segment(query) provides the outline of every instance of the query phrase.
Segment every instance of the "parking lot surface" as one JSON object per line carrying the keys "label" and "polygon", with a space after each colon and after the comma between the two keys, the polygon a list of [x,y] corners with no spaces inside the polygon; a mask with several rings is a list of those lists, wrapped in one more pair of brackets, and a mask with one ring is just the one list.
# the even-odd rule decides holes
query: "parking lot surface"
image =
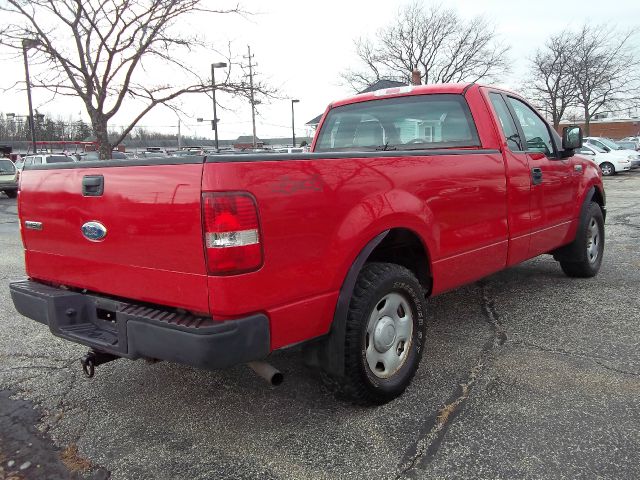
{"label": "parking lot surface", "polygon": [[232,478],[299,479],[444,478],[640,478],[640,172],[633,172],[604,180],[608,204],[605,257],[601,273],[594,279],[568,279],[550,256],[543,256],[468,286],[429,300],[430,316],[426,354],[414,382],[402,398],[379,408],[358,408],[335,399],[312,372],[305,368],[297,350],[273,354],[271,362],[285,374],[284,385],[272,389],[245,366],[212,373],[174,364],[122,360],[99,366],[93,379],[83,377],[78,359],[87,349],[52,336],[46,327],[16,314],[8,293],[8,281],[22,277],[24,271],[15,200],[0,196],[0,477],[30,478],[197,479]]}

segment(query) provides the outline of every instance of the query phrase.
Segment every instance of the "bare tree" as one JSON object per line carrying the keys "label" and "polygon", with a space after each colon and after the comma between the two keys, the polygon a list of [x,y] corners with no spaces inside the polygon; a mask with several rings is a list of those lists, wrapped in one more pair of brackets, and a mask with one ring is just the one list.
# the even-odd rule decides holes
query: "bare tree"
{"label": "bare tree", "polygon": [[[99,143],[101,158],[110,158],[113,145],[120,143],[142,118],[155,107],[162,104],[177,108],[174,101],[184,95],[211,91],[210,79],[202,77],[188,65],[187,58],[194,49],[205,46],[205,42],[196,36],[187,34],[178,28],[178,22],[190,14],[225,14],[240,13],[239,8],[223,9],[208,9],[201,0],[6,0],[0,4],[1,16],[14,20],[0,29],[0,44],[17,50],[22,48],[22,42],[25,38],[36,52],[35,57],[45,66],[34,80],[34,85],[45,87],[56,94],[80,97],[91,120],[94,133]],[[110,120],[119,112],[125,101],[139,108],[114,142],[109,142],[108,125]],[[233,81],[229,70],[227,77],[216,85],[218,89],[236,94],[245,94],[249,88],[243,79]],[[164,74],[151,78],[146,69],[153,65],[162,64]]]}
{"label": "bare tree", "polygon": [[508,71],[507,55],[509,47],[499,43],[494,26],[482,17],[476,17],[468,21],[462,20],[454,10],[435,5],[426,10],[419,1],[415,2],[399,9],[397,18],[386,27],[381,29],[371,38],[360,38],[355,41],[356,53],[362,63],[362,68],[348,71],[342,75],[343,79],[357,91],[381,79],[390,79],[406,81],[414,69],[421,70],[423,83],[440,83],[481,80],[494,78]]}
{"label": "bare tree", "polygon": [[577,106],[577,93],[572,74],[572,63],[575,46],[575,35],[568,31],[563,31],[549,38],[542,49],[537,50],[535,56],[531,61],[531,74],[534,81],[528,89],[538,108],[550,115],[554,128],[557,129],[568,108]]}
{"label": "bare tree", "polygon": [[584,116],[586,136],[590,133],[590,123],[596,114],[603,112],[605,108],[614,108],[638,95],[640,59],[637,54],[637,46],[633,45],[634,33],[620,33],[611,28],[600,26],[593,26],[585,25],[575,34],[575,40],[572,53],[571,68],[571,76],[576,92],[577,103],[583,112]]}

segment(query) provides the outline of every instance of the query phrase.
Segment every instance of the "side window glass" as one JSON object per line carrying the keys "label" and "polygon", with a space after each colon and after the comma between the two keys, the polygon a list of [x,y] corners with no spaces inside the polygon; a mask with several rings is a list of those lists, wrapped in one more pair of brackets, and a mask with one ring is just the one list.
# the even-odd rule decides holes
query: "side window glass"
{"label": "side window glass", "polygon": [[506,138],[509,149],[513,151],[523,151],[523,149],[520,136],[518,132],[514,121],[509,111],[506,103],[501,95],[497,93],[490,93],[490,99],[498,117],[505,138]]}
{"label": "side window glass", "polygon": [[38,164],[42,164],[42,157],[37,156],[33,158],[33,163],[34,165]]}
{"label": "side window glass", "polygon": [[524,133],[526,142],[526,147],[527,151],[544,153],[545,155],[550,156],[554,154],[554,150],[553,145],[549,131],[546,125],[538,115],[528,106],[522,102],[512,97],[508,97],[511,105],[516,115]]}

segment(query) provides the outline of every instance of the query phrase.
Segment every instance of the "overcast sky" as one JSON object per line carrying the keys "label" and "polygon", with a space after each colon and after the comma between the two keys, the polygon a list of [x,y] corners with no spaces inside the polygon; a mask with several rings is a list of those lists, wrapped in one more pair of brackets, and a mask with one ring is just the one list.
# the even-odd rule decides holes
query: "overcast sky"
{"label": "overcast sky", "polygon": [[[299,137],[305,133],[304,123],[322,112],[330,101],[351,95],[352,91],[340,81],[339,74],[357,61],[353,47],[354,38],[371,34],[391,21],[404,1],[373,2],[369,0],[326,0],[322,1],[286,0],[273,1],[242,0],[242,7],[256,13],[248,18],[229,15],[192,18],[183,24],[185,29],[195,29],[224,50],[229,40],[237,53],[245,53],[247,45],[251,45],[260,79],[279,89],[281,96],[301,100],[296,106],[296,133]],[[640,0],[616,0],[605,2],[599,0],[569,1],[547,0],[528,1],[512,0],[448,0],[445,6],[455,8],[464,17],[483,15],[494,22],[502,42],[512,47],[510,57],[514,71],[500,83],[514,90],[526,80],[527,60],[548,36],[568,26],[578,26],[584,22],[614,25],[622,29],[637,28],[640,38]],[[257,122],[257,135],[264,138],[291,135],[291,102],[285,98],[261,105]],[[251,134],[251,115],[248,103],[235,101],[225,94],[220,94],[217,101],[228,109],[218,112],[221,139]],[[181,117],[183,135],[195,134],[213,137],[209,125],[196,123],[196,117],[212,118],[211,101],[204,95],[183,100],[182,108],[191,115]],[[34,90],[34,105],[44,113],[78,119],[80,114],[88,122],[81,103],[67,98],[43,105],[50,95]],[[165,107],[159,107],[146,116],[139,124],[167,133],[176,131],[177,120],[175,114]],[[0,112],[26,113],[26,93],[14,90],[0,94]],[[22,63],[3,60],[0,78],[0,87],[6,88],[25,77]],[[187,62],[207,77],[210,63],[225,60],[214,54],[197,54]],[[125,106],[112,124],[123,124],[136,113]],[[164,76],[172,72],[158,71],[150,74]]]}

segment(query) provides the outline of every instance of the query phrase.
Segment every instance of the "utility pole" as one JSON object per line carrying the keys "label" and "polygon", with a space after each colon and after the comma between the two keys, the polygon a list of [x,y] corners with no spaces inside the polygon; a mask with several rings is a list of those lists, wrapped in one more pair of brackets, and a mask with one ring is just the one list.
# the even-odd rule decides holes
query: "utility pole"
{"label": "utility pole", "polygon": [[295,103],[299,103],[299,99],[292,99],[291,102],[291,106],[292,136],[292,145],[294,149],[296,147],[295,128],[295,122],[294,105]]}
{"label": "utility pole", "polygon": [[244,57],[248,59],[249,76],[250,86],[250,99],[252,114],[253,141],[253,146],[254,150],[257,146],[256,137],[255,110],[254,88],[253,81],[253,68],[252,59],[253,57],[251,53],[250,46],[248,46],[248,57]]}
{"label": "utility pole", "polygon": [[177,125],[178,131],[177,139],[178,143],[178,150],[180,151],[182,146],[181,137],[181,121],[179,116],[178,118],[178,127]]}
{"label": "utility pole", "polygon": [[29,74],[28,57],[27,53],[28,49],[37,45],[36,41],[29,39],[22,39],[22,45],[25,73],[29,112],[29,122],[33,152],[33,154],[37,153],[36,137],[35,130],[35,119],[33,115],[30,78]]}

